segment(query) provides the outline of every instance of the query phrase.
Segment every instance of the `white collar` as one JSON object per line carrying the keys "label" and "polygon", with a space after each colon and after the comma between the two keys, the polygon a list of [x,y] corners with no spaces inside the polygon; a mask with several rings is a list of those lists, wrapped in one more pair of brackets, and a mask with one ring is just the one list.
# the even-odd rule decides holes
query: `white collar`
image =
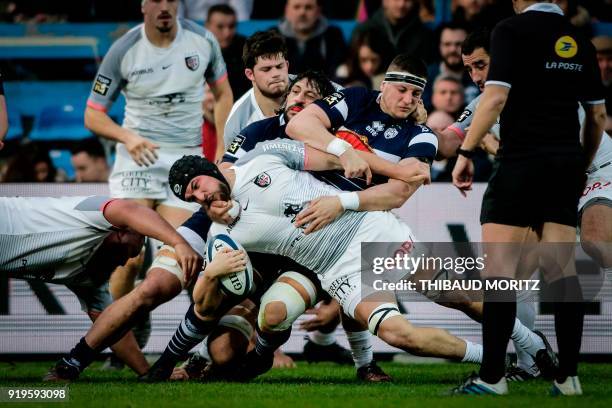
{"label": "white collar", "polygon": [[561,15],[563,15],[563,11],[562,10],[558,5],[550,3],[536,3],[532,5],[523,10],[521,13],[524,13],[530,11],[536,11],[554,13]]}

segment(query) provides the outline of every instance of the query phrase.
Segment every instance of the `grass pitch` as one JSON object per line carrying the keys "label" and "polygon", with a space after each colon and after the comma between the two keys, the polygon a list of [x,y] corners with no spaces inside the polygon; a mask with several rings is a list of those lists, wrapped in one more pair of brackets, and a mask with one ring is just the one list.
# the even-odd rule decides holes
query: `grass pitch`
{"label": "grass pitch", "polygon": [[[178,382],[157,384],[140,384],[129,369],[118,372],[99,371],[100,363],[96,363],[84,373],[80,380],[70,385],[70,402],[65,404],[59,403],[49,403],[45,406],[122,407],[236,407],[245,408],[268,407],[281,408],[322,407],[362,407],[366,408],[389,407],[409,407],[430,408],[445,407],[518,406],[532,408],[577,406],[591,408],[612,406],[612,364],[580,364],[580,376],[585,395],[581,397],[565,398],[554,398],[547,396],[551,384],[540,380],[527,383],[511,383],[511,395],[502,397],[444,396],[444,392],[459,384],[477,366],[466,364],[426,364],[404,365],[383,362],[379,364],[395,379],[392,384],[365,385],[356,381],[353,367],[328,364],[309,364],[298,361],[298,368],[273,370],[250,384]],[[30,363],[0,363],[0,387],[45,387],[39,380],[53,362]],[[43,404],[31,403],[5,403],[0,405],[12,407],[20,406],[33,407]]]}

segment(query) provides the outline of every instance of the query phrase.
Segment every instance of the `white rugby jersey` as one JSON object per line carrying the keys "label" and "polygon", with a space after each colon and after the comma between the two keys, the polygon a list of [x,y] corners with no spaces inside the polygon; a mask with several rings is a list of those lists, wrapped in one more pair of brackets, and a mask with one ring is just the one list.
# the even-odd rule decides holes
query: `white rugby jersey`
{"label": "white rugby jersey", "polygon": [[252,123],[266,118],[255,98],[254,89],[252,88],[241,96],[233,105],[228,116],[224,130],[224,144],[226,150],[237,135],[239,135],[241,130]]}
{"label": "white rugby jersey", "polygon": [[[453,130],[462,140],[465,138],[467,132],[467,128],[471,125],[473,118],[475,112],[480,101],[482,94],[480,94],[469,103],[464,109],[464,110],[456,122],[449,126],[449,129]],[[490,128],[489,132],[493,134],[499,141],[500,137],[500,127],[499,116],[494,125]]]}
{"label": "white rugby jersey", "polygon": [[8,273],[17,278],[40,279],[49,282],[65,283],[78,274],[104,240],[112,231],[112,226],[103,216],[103,206],[110,201],[106,196],[91,196],[89,197],[0,197],[0,262],[0,272]]}
{"label": "white rugby jersey", "polygon": [[124,94],[126,102],[123,126],[161,145],[172,145],[176,147],[200,146],[202,141],[201,128],[203,123],[201,106],[204,96],[204,79],[211,84],[226,78],[226,69],[219,45],[213,34],[191,21],[179,19],[177,34],[171,46],[167,48],[159,48],[150,43],[146,36],[143,23],[137,26],[118,39],[109,50],[100,67],[93,85],[87,104],[94,109],[106,111],[118,97],[119,91]]}
{"label": "white rugby jersey", "polygon": [[302,171],[307,160],[303,143],[289,140],[277,140],[260,143],[238,161],[234,167],[236,178],[231,197],[240,203],[241,211],[236,220],[230,225],[213,224],[210,231],[212,235],[227,234],[241,244],[247,251],[278,254],[288,257],[319,274],[325,274],[343,254],[366,217],[373,217],[374,213],[347,211],[326,227],[316,232],[307,235],[293,225],[296,216],[312,200],[320,196],[337,195],[342,192],[314,178],[310,173]]}

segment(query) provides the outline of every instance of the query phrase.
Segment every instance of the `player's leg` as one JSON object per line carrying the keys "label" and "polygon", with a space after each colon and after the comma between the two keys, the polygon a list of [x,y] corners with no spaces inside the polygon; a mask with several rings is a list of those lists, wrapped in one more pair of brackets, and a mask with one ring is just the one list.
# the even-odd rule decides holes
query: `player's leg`
{"label": "player's leg", "polygon": [[590,204],[588,202],[583,209],[582,213],[580,229],[580,239],[582,247],[588,255],[593,258],[603,270],[605,276],[612,281],[612,228],[609,227],[612,225],[612,198],[608,199],[603,197],[599,197]]}
{"label": "player's leg", "polygon": [[581,394],[582,392],[577,374],[578,359],[581,345],[584,316],[584,307],[582,289],[576,273],[575,264],[575,245],[576,229],[570,226],[553,223],[544,223],[542,234],[541,263],[545,277],[548,283],[554,308],[555,322],[555,328],[559,353],[559,366],[552,392],[563,394]]}
{"label": "player's leg", "polygon": [[337,343],[335,331],[341,321],[339,304],[327,298],[318,303],[315,307],[311,309],[317,317],[313,320],[318,320],[318,316],[323,316],[327,317],[331,314],[335,314],[332,318],[314,328],[309,328],[303,351],[303,358],[309,362],[320,362],[327,361],[342,364],[351,364],[352,360],[350,352]]}
{"label": "player's leg", "polygon": [[302,274],[292,271],[282,273],[278,278],[266,291],[261,298],[256,330],[257,334],[254,350],[248,353],[240,373],[244,380],[251,379],[266,372],[272,367],[275,351],[289,339],[293,322],[316,302],[316,285],[307,277]]}

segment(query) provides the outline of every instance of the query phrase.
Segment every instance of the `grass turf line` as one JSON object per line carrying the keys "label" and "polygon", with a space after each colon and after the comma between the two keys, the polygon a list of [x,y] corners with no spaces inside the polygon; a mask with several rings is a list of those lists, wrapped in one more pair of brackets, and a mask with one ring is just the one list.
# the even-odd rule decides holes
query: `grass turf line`
{"label": "grass turf line", "polygon": [[[362,384],[356,381],[353,367],[330,364],[309,364],[298,361],[298,368],[273,370],[250,384],[178,382],[158,384],[142,384],[137,382],[134,374],[128,369],[119,372],[99,371],[100,363],[95,364],[84,373],[80,380],[70,385],[70,402],[66,404],[50,403],[45,406],[122,407],[218,407],[227,408],[288,407],[292,408],[311,407],[361,407],[365,408],[388,407],[408,407],[431,408],[444,407],[519,406],[531,408],[578,406],[591,408],[612,406],[612,364],[580,364],[580,376],[585,394],[581,397],[567,398],[553,398],[548,396],[550,384],[544,381],[510,384],[511,395],[502,397],[443,396],[444,392],[459,384],[477,366],[466,364],[404,365],[389,363],[380,364],[394,379],[394,383],[369,385]],[[39,381],[53,362],[20,363],[14,364],[0,363],[0,386],[43,387],[48,385]],[[33,403],[9,403],[9,407],[24,406],[30,407],[43,406]]]}

